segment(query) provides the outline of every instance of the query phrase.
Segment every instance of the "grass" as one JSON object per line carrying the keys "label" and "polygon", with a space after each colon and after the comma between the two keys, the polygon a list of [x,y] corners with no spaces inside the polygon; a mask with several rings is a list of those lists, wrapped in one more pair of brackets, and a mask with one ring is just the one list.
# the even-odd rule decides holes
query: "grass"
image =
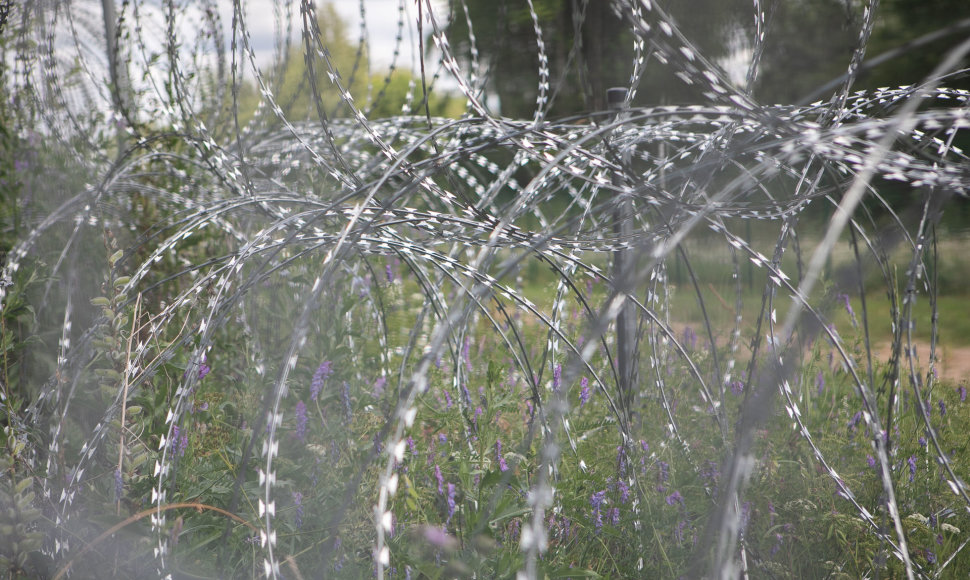
{"label": "grass", "polygon": [[[610,331],[579,367],[566,344],[581,345],[611,291],[605,279],[576,275],[563,302],[556,302],[559,274],[545,257],[528,257],[503,281],[511,293],[489,295],[450,331],[428,366],[425,390],[408,383],[421,355],[449,312],[474,285],[460,273],[449,281],[434,259],[429,269],[409,254],[367,257],[332,275],[306,323],[306,344],[293,367],[283,366],[294,323],[304,314],[318,256],[293,238],[278,246],[279,263],[247,262],[238,295],[224,285],[232,240],[208,226],[157,263],[145,241],[131,237],[132,249],[119,251],[115,234],[102,237],[105,272],[86,342],[91,346],[47,472],[63,474],[75,499],[68,510],[51,497],[43,500],[59,521],[34,508],[45,484],[26,467],[30,428],[16,425],[27,399],[7,398],[7,498],[20,511],[8,524],[68,546],[59,553],[24,548],[7,564],[13,576],[91,575],[152,576],[158,560],[179,577],[235,577],[259,574],[270,544],[283,576],[371,577],[375,524],[384,534],[391,577],[513,576],[527,565],[535,534],[544,534],[536,574],[552,577],[672,577],[691,573],[709,536],[709,516],[722,504],[733,430],[757,388],[747,374],[764,371],[772,349],[762,340],[753,354],[753,339],[766,333],[771,310],[785,311],[788,301],[778,292],[756,331],[768,275],[741,262],[739,350],[729,350],[738,294],[728,253],[702,251],[715,245],[708,235],[684,244],[705,308],[687,280],[687,263],[677,257],[665,267],[669,283],[654,305],[681,346],[675,350],[655,325],[644,324],[638,360],[641,391],[625,409],[618,398],[611,363],[615,339]],[[967,464],[968,404],[954,382],[916,383],[878,358],[868,367],[858,297],[850,298],[856,324],[828,280],[812,299],[826,308],[839,340],[818,336],[802,346],[788,395],[769,407],[753,441],[749,488],[738,504],[739,548],[752,577],[858,577],[877,569],[889,577],[905,575],[905,563],[892,556],[894,536],[871,423],[863,420],[859,386],[838,349],[844,349],[892,427],[886,464],[912,565],[922,573],[970,568],[962,547],[970,522],[953,497],[930,434],[952,467]],[[42,324],[19,304],[39,300],[46,263],[29,260],[7,300],[6,324]],[[941,351],[961,347],[969,334],[961,325],[961,293],[938,297]],[[877,345],[888,340],[889,299],[873,290],[866,295],[870,339]],[[374,511],[389,474],[398,482],[376,523]],[[395,418],[408,406],[417,416],[395,440]],[[920,322],[931,319],[930,301],[917,299],[911,317]],[[587,257],[583,264],[609,271],[609,254]],[[155,263],[137,287],[130,282],[140,263]],[[69,458],[89,453],[83,480]],[[549,492],[537,525],[536,493]],[[697,390],[704,384],[718,403],[719,412]],[[796,272],[797,259],[787,254],[781,268]],[[888,389],[898,375],[898,396],[890,406]],[[928,341],[928,328],[916,325],[915,340]],[[715,347],[705,339],[704,322],[711,323]],[[268,456],[264,442],[273,440],[280,450]],[[722,390],[717,377],[734,363]],[[276,386],[285,368],[289,376],[282,391]],[[199,321],[210,320],[213,329],[203,333]],[[193,296],[217,297],[215,302],[189,300]],[[915,401],[918,386],[927,415]],[[110,422],[97,424],[106,407]]]}
{"label": "grass", "polygon": [[[0,209],[17,221],[2,233],[0,373],[0,576],[16,578],[115,577],[232,578],[589,578],[741,576],[756,578],[944,577],[969,571],[970,498],[965,485],[970,414],[965,382],[930,373],[924,353],[892,359],[885,348],[913,321],[914,341],[926,345],[936,333],[945,360],[968,345],[966,238],[936,236],[950,193],[965,193],[967,158],[948,137],[965,130],[963,109],[925,108],[900,118],[910,103],[966,98],[954,90],[901,88],[846,96],[845,109],[749,107],[746,96],[722,84],[675,34],[649,36],[668,61],[710,94],[710,106],[634,111],[607,132],[603,114],[557,122],[501,120],[480,107],[461,119],[330,117],[296,126],[277,117],[274,79],[235,64],[222,79],[191,59],[173,59],[170,82],[131,88],[140,108],[119,125],[104,118],[108,103],[81,108],[38,93],[72,57],[38,60],[28,47],[63,48],[45,32],[60,21],[50,19],[23,34],[24,75],[44,70],[44,80],[15,86],[18,99],[44,109],[43,123],[17,110],[4,116]],[[850,208],[855,221],[836,243],[808,291],[809,263],[825,237],[834,201],[874,166],[879,179],[900,181],[921,203],[894,211]],[[264,81],[260,105],[243,128],[228,120],[224,91],[243,71]],[[306,53],[331,92],[319,103],[336,102],[344,91],[328,50]],[[632,312],[638,330],[628,369],[618,322]],[[618,236],[614,221],[624,211],[633,216],[631,233]],[[61,87],[86,86],[83,65]],[[646,16],[662,30],[674,24],[660,12]],[[617,274],[611,265],[621,250],[631,267]],[[123,29],[118,40],[140,39],[140,28]],[[797,287],[800,316],[787,318]],[[440,50],[450,46],[429,22]],[[178,36],[174,20],[157,29]]]}

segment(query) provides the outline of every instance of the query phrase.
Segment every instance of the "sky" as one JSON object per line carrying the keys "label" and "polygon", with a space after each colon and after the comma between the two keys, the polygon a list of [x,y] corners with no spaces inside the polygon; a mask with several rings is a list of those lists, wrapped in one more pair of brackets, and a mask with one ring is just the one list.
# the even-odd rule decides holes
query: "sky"
{"label": "sky", "polygon": [[[386,68],[391,62],[400,16],[400,5],[404,5],[404,40],[399,64],[409,65],[411,56],[409,38],[416,42],[416,9],[413,0],[365,0],[364,4],[367,34],[372,64],[376,69]],[[252,43],[258,60],[262,63],[271,60],[276,32],[276,19],[274,15],[274,0],[244,0]],[[360,0],[331,0],[333,5],[346,24],[351,42],[357,42],[361,20]],[[300,1],[292,0],[290,4],[293,15],[294,34],[298,40],[301,23],[299,15]],[[231,23],[232,9],[232,0],[220,0],[219,4],[224,22]],[[442,2],[435,0],[437,21],[442,24],[446,20]]]}

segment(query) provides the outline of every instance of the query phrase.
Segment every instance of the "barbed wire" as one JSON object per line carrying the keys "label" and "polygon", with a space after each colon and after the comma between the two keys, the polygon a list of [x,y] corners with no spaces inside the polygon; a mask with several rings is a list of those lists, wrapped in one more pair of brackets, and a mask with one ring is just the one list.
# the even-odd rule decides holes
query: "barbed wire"
{"label": "barbed wire", "polygon": [[[649,431],[636,423],[641,406],[657,406],[668,421],[663,436],[677,446],[698,475],[703,468],[684,429],[685,415],[714,423],[724,454],[692,575],[732,578],[750,573],[740,506],[757,462],[752,449],[780,397],[796,432],[864,526],[902,563],[908,577],[939,577],[946,565],[930,569],[912,560],[896,496],[893,438],[904,382],[922,402],[936,379],[920,370],[912,335],[914,298],[935,292],[926,274],[941,212],[952,196],[967,196],[970,164],[957,143],[970,125],[969,92],[945,87],[969,45],[961,44],[935,72],[911,86],[851,93],[874,23],[875,3],[867,3],[845,79],[825,101],[799,107],[760,104],[699,50],[660,6],[648,0],[613,2],[631,36],[631,67],[624,108],[557,119],[548,115],[562,84],[550,70],[541,17],[531,0],[522,3],[534,31],[538,66],[536,107],[530,119],[502,118],[488,105],[489,76],[505,74],[501,63],[483,63],[467,3],[400,2],[390,69],[374,77],[366,24],[371,4],[363,0],[351,71],[341,69],[313,2],[274,4],[274,53],[265,65],[252,37],[257,4],[126,0],[109,19],[96,1],[3,4],[10,112],[23,131],[59,160],[60,177],[37,181],[37,208],[3,266],[0,299],[26,262],[47,255],[44,308],[59,338],[54,370],[28,406],[18,430],[50,429],[31,452],[56,524],[66,528],[123,410],[181,360],[187,370],[170,395],[150,477],[155,564],[159,577],[171,577],[171,543],[164,506],[175,495],[179,431],[193,411],[201,369],[230,332],[246,338],[249,379],[264,386],[245,416],[250,442],[228,465],[255,498],[262,574],[282,576],[278,529],[284,420],[295,412],[294,390],[308,368],[335,357],[361,383],[376,370],[394,393],[379,431],[382,451],[372,451],[345,490],[363,481],[373,489],[373,555],[378,579],[393,566],[388,541],[406,442],[421,418],[437,360],[450,359],[455,393],[470,384],[462,350],[481,325],[490,330],[536,407],[518,447],[539,446],[520,538],[524,578],[539,577],[538,559],[549,547],[548,515],[557,509],[556,479],[564,461],[582,466],[565,391],[546,387],[553,372],[568,386],[584,375],[607,400],[608,423],[630,454]],[[887,526],[834,466],[801,416],[808,388],[799,373],[817,339],[828,344],[859,396],[886,503]],[[858,290],[875,263],[881,283],[898,288],[886,256],[903,254],[902,309],[886,313],[894,340],[883,389],[869,334],[856,350],[830,324],[837,303],[832,292],[815,288],[839,241],[849,235],[857,256],[828,271],[827,282],[846,293]],[[169,296],[139,327],[119,375],[126,388],[104,393],[92,425],[79,426],[79,457],[62,457],[66,428],[103,343],[119,331],[118,315],[149,294]],[[691,242],[696,253],[721,251],[732,280],[731,332],[720,337],[697,279],[676,290],[669,274],[676,263],[692,265]],[[388,338],[399,319],[379,290],[361,291],[376,258],[400,261],[420,294],[406,341]],[[703,104],[631,108],[649,59],[662,63],[706,98]],[[372,112],[389,94],[412,25],[436,48],[416,53],[401,115],[378,119]],[[372,324],[373,357],[321,341],[321,313],[345,309],[330,322]],[[673,291],[691,295],[702,307],[709,358],[681,338]],[[970,507],[962,466],[952,464],[924,410],[923,425],[951,489],[953,511]],[[518,279],[533,261],[550,270],[555,281],[548,304],[536,304]],[[625,312],[635,318],[636,372],[619,368],[620,337],[612,331]],[[770,32],[769,7],[754,2],[756,34],[747,80],[753,84]],[[431,117],[429,101],[443,83],[468,104],[460,118]],[[765,278],[753,322],[740,278],[747,262]],[[100,283],[78,273],[86,268],[107,276],[108,313],[86,308]],[[906,211],[892,206],[879,193],[892,181],[920,200]],[[470,53],[456,55],[447,27],[459,18],[466,23]],[[286,72],[297,58],[290,30],[298,30],[304,70],[293,93]],[[684,368],[693,398],[677,407],[672,392],[687,392],[669,372]],[[758,242],[743,231],[752,222],[770,224],[776,238]],[[273,293],[285,294],[291,305],[272,322],[266,312]],[[804,217],[811,206],[826,206],[833,216],[823,227]],[[181,252],[202,238],[205,249],[203,262],[182,261]],[[863,197],[888,216],[891,232],[858,205]],[[58,532],[49,551],[64,555],[72,548],[69,532]],[[737,409],[729,404],[731,385],[743,380],[749,388]],[[518,316],[535,321],[539,344],[532,350]],[[652,493],[634,469],[626,477],[641,496]],[[605,283],[597,299],[583,290],[587,279]],[[741,357],[742,328],[750,328],[750,356]],[[459,396],[457,413],[474,414],[474,402]],[[380,81],[361,97],[356,83],[373,77]],[[309,117],[292,106],[299,95],[308,97]],[[619,255],[631,266],[619,272],[607,265]],[[578,330],[570,325],[571,304],[584,322]],[[108,246],[111,260],[94,259],[99,244]],[[936,303],[928,320],[937,347]],[[138,217],[151,208],[158,222]],[[575,26],[584,27],[585,0]]]}

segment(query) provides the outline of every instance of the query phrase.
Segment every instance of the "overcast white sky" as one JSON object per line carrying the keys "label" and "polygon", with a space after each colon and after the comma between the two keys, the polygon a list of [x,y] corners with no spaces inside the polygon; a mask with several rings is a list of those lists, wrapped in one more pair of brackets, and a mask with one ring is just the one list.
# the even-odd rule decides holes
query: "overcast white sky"
{"label": "overcast white sky", "polygon": [[[366,23],[372,66],[379,69],[389,65],[392,58],[400,13],[401,0],[364,0]],[[258,59],[264,62],[271,57],[275,38],[276,23],[274,13],[275,0],[244,0],[251,37]],[[331,0],[332,4],[345,22],[351,42],[357,41],[361,19],[359,0]],[[416,40],[416,10],[413,0],[404,0],[405,14],[404,41],[401,48],[402,53],[398,61],[399,65],[409,66],[411,58],[410,39]],[[293,26],[298,39],[301,24],[299,14],[299,0],[291,0],[291,9],[294,17]],[[231,23],[232,9],[232,0],[220,0],[220,6],[225,23]],[[441,26],[447,19],[440,0],[435,0],[437,20]]]}

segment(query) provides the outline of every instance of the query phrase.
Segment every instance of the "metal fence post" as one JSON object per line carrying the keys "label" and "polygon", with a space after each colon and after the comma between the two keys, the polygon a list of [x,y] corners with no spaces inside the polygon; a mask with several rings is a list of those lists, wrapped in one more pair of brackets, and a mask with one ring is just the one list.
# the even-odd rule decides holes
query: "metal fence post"
{"label": "metal fence post", "polygon": [[[617,365],[621,406],[627,419],[631,418],[637,379],[636,366],[636,312],[628,300],[618,313],[616,321],[616,341]],[[631,250],[619,248],[614,251],[612,275],[619,291],[633,294],[636,290],[630,286],[636,261]],[[614,232],[619,239],[629,241],[633,230],[632,217],[633,207],[631,199],[620,199],[614,211]],[[612,88],[607,90],[607,101],[609,109],[616,112],[615,120],[619,120],[625,107],[627,88]],[[612,184],[617,187],[622,187],[623,181],[619,173],[613,172]]]}

